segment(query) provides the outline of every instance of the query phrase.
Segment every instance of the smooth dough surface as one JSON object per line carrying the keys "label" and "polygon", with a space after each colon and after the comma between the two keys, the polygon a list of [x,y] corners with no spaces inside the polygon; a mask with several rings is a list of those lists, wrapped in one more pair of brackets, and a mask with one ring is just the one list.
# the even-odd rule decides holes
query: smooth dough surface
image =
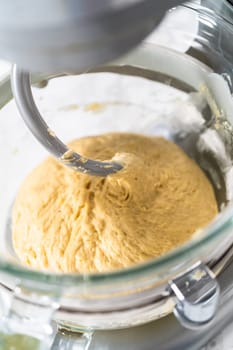
{"label": "smooth dough surface", "polygon": [[180,245],[190,238],[195,231],[209,223],[217,213],[217,206],[212,185],[197,164],[192,160],[176,145],[162,138],[123,133],[113,133],[92,137],[87,137],[71,142],[70,147],[86,157],[102,160],[116,159],[124,164],[124,169],[117,173],[106,177],[94,177],[76,172],[64,166],[53,158],[48,158],[33,170],[25,180],[20,189],[13,210],[13,245],[21,262],[33,268],[67,272],[101,272],[129,266],[163,254]]}

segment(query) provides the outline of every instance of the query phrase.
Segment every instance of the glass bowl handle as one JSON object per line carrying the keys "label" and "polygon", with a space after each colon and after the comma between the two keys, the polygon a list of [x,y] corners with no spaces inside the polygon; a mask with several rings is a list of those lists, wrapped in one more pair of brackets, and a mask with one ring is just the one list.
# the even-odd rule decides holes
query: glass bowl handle
{"label": "glass bowl handle", "polygon": [[12,289],[9,288],[2,284],[0,284],[0,311],[1,315],[0,322],[0,344],[2,344],[4,349],[12,348],[19,350],[23,349],[24,350],[30,349],[37,350],[49,350],[57,331],[56,326],[52,320],[54,313],[59,308],[59,297],[57,294],[56,290],[48,290],[48,287],[34,286],[33,288],[28,286],[22,286],[18,284]]}
{"label": "glass bowl handle", "polygon": [[89,350],[91,344],[92,338],[93,333],[91,332],[84,333],[78,332],[70,332],[67,330],[62,328],[58,330],[50,350]]}

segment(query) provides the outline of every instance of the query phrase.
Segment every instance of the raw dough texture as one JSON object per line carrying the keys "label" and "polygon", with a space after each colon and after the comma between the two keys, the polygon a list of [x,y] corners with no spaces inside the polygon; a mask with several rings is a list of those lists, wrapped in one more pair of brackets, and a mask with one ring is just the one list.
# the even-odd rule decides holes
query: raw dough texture
{"label": "raw dough texture", "polygon": [[92,137],[88,137],[73,141],[70,145],[72,149],[87,157],[102,160],[114,159],[124,164],[124,169],[117,173],[106,177],[94,177],[73,171],[52,158],[47,159],[34,169],[21,186],[13,210],[13,242],[15,250],[21,262],[33,268],[67,272],[101,272],[124,267],[160,256],[190,239],[196,230],[208,224],[217,213],[217,206],[212,186],[205,175],[195,162],[188,157],[178,146],[162,138],[123,133],[113,133]]}

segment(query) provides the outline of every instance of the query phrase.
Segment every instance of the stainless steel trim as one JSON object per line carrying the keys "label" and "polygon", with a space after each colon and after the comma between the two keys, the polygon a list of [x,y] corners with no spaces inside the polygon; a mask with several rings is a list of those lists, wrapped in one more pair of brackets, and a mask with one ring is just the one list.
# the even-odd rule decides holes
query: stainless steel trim
{"label": "stainless steel trim", "polygon": [[219,302],[220,289],[217,281],[212,272],[207,266],[200,262],[199,262],[185,273],[175,278],[169,283],[172,291],[175,295],[176,305],[173,311],[176,317],[185,328],[192,329],[196,329],[207,325],[214,318]]}

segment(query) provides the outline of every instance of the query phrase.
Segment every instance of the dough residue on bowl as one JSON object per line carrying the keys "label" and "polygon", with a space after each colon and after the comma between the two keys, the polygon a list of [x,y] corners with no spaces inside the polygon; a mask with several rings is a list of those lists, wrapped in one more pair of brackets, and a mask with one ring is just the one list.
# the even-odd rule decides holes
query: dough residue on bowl
{"label": "dough residue on bowl", "polygon": [[175,144],[162,138],[126,133],[112,133],[76,140],[70,143],[71,148],[87,158],[118,161],[125,165],[122,171],[104,178],[78,173],[66,167],[53,158],[48,158],[35,168],[24,181],[18,193],[13,210],[13,243],[15,251],[23,264],[38,269],[47,269],[54,271],[87,273],[88,272],[102,272],[125,267],[162,255],[190,239],[195,231],[207,225],[215,216],[218,210],[213,188],[206,176],[196,163],[191,159]]}

